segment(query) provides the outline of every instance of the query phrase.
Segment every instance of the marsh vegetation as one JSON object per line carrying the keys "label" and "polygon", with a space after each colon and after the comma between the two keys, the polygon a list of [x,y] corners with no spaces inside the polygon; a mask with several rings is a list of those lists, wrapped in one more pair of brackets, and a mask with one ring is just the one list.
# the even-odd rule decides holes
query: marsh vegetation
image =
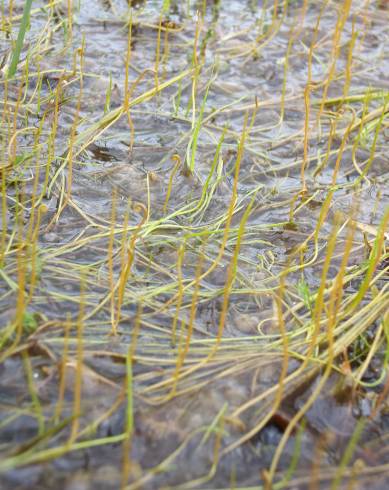
{"label": "marsh vegetation", "polygon": [[144,489],[385,489],[389,480],[389,291],[388,287],[389,9],[386,0],[260,0],[137,0],[34,0],[1,0],[0,41],[0,224],[0,488],[5,489],[127,490]]}

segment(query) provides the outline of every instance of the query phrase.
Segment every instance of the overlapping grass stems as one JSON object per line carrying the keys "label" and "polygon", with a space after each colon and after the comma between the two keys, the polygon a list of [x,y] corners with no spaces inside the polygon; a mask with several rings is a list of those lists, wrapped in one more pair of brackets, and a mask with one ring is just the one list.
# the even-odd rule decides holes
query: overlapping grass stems
{"label": "overlapping grass stems", "polygon": [[[214,35],[222,2],[203,1],[195,20],[188,16],[182,26],[167,20],[173,2],[163,1],[155,21],[145,21],[140,11],[130,9],[120,22],[127,35],[122,102],[111,109],[112,78],[98,117],[91,121],[82,117],[86,81],[98,77],[84,68],[88,39],[75,37],[74,2],[51,1],[31,9],[31,26],[44,15],[46,30],[27,32],[31,1],[20,16],[12,0],[2,7],[2,30],[18,36],[4,57],[1,82],[1,233],[0,266],[2,311],[11,311],[1,329],[0,362],[21,358],[28,396],[9,418],[2,419],[2,428],[25,413],[37,420],[37,435],[21,445],[3,444],[0,471],[46,462],[72,452],[121,442],[123,448],[121,487],[130,490],[151,484],[158,474],[174,471],[174,462],[200,439],[199,448],[212,441],[214,461],[201,478],[181,483],[180,488],[211,488],[221,459],[251,440],[277,415],[284,400],[316,377],[317,381],[307,399],[287,423],[269,468],[261,474],[263,488],[286,488],[325,480],[332,489],[340,488],[349,476],[388,475],[386,463],[372,468],[350,466],[364,428],[380,411],[388,391],[387,382],[377,395],[370,417],[360,418],[337,467],[321,469],[319,460],[311,472],[296,474],[305,415],[324,391],[334,373],[351,383],[354,394],[368,385],[363,378],[374,358],[384,355],[377,387],[385,381],[389,356],[387,267],[388,209],[373,226],[359,219],[358,196],[365,186],[379,185],[370,174],[379,145],[383,152],[388,124],[389,92],[367,85],[363,91],[353,89],[354,53],[362,48],[375,4],[352,12],[351,1],[322,3],[309,45],[304,45],[308,71],[303,91],[288,93],[291,60],[301,53],[303,26],[311,3],[306,0],[296,10],[291,1],[267,3],[260,21],[212,49],[230,61],[255,59],[276,38],[287,19],[291,26],[283,66],[282,91],[267,101],[242,92],[220,107],[211,107],[212,91],[221,86],[220,59],[207,62],[207,44]],[[125,213],[119,212],[120,190],[114,185],[109,213],[99,217],[84,209],[73,196],[73,187],[81,173],[89,147],[113,136],[116,126],[127,120],[130,151],[137,145],[137,133],[133,118],[153,110],[162,118],[173,117],[187,125],[159,164],[166,174],[162,210],[152,209],[153,172],[145,174],[145,195],[141,202],[128,199]],[[136,423],[136,403],[158,407],[202,392],[217,383],[275,364],[280,374],[272,385],[251,394],[236,407],[226,401],[210,422],[186,434],[177,447],[151,470],[141,470],[130,457]],[[270,299],[272,329],[266,334],[259,319],[255,334],[235,337],[226,332],[232,303],[248,299],[261,308],[261,298]],[[285,173],[299,173],[299,185],[286,200],[272,200],[278,189],[267,187],[259,180],[246,191],[247,157],[263,162],[259,174],[282,179]],[[116,391],[114,402],[91,421],[83,419],[83,377]],[[132,45],[135,29],[149,29],[155,39],[155,64],[129,78],[133,68]],[[190,38],[190,62],[177,74],[167,75],[166,67],[174,36],[185,32]],[[72,57],[67,69],[41,68],[42,56],[51,48],[49,35],[64,32],[62,51]],[[59,226],[68,210],[86,223],[72,238],[52,247],[44,238]],[[282,264],[277,263],[269,233],[296,230],[301,240]],[[56,401],[42,401],[34,367],[37,350],[51,365],[43,372],[48,385],[54,377],[58,383]],[[121,386],[87,365],[91,359],[112,359],[126,366]],[[265,150],[267,133],[274,135],[269,153],[290,143],[302,144],[302,154],[291,163],[273,160]],[[124,428],[121,434],[98,438],[95,431],[125,403],[126,409]],[[285,116],[289,107],[300,107],[303,127],[293,135],[283,133]],[[177,178],[186,178],[201,190],[183,202],[175,198]],[[287,209],[284,220],[262,223],[254,220],[254,213],[268,204],[275,212]],[[220,307],[210,333],[202,324],[200,308],[217,300]],[[325,40],[319,38],[319,30],[327,8],[336,9],[337,21]],[[73,112],[65,149],[60,126],[61,110],[72,102]],[[374,336],[357,362],[349,358],[352,348],[369,330]],[[337,193],[346,189],[356,196],[349,211],[336,211]],[[265,107],[273,107],[279,114],[278,123],[258,124],[258,118]],[[280,464],[287,443],[294,436],[295,452],[287,468]],[[212,159],[204,175],[202,140],[212,141]],[[321,80],[313,77],[312,67],[319,52],[327,71]],[[46,280],[59,277],[74,289],[46,289]],[[312,213],[312,227],[306,231],[298,230],[298,220],[305,213]],[[305,273],[309,270],[322,274],[315,290],[310,289]],[[241,132],[217,121],[239,115]],[[82,250],[97,252],[94,260],[72,260]],[[254,259],[247,250],[255,244],[268,249]],[[175,257],[169,265],[161,259],[158,251],[166,249]],[[212,284],[213,273],[223,270],[224,285]],[[360,147],[370,150],[366,160],[358,163],[357,152]],[[351,151],[350,169],[343,170],[345,151]],[[324,186],[315,179],[325,171],[331,176]],[[212,7],[212,28],[207,31],[205,16]],[[63,305],[64,314],[50,312],[50,304]],[[252,281],[252,272],[262,272],[261,285]],[[338,65],[344,48],[348,52],[343,70]],[[356,32],[356,18],[361,18],[366,31]],[[65,395],[70,379],[73,383],[71,403]],[[98,178],[109,179],[109,171],[97,170]],[[228,186],[222,209],[218,195]],[[46,86],[50,76],[56,76],[56,86]],[[314,151],[318,139],[327,145]],[[125,350],[114,348],[119,337]],[[50,208],[50,198],[56,198],[55,210]],[[106,3],[115,15],[114,1]],[[351,21],[351,37],[344,40]],[[310,209],[320,203],[316,215]],[[144,367],[137,375],[133,366]],[[225,434],[238,433],[233,440]],[[348,179],[338,179],[343,171]]]}

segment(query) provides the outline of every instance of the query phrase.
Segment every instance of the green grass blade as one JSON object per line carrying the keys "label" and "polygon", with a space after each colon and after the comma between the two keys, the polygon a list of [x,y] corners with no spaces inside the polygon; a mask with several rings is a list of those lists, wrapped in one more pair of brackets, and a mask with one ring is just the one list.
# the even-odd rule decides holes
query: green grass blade
{"label": "green grass blade", "polygon": [[20,26],[16,43],[15,47],[13,51],[10,66],[8,70],[7,77],[8,79],[13,77],[15,75],[17,66],[19,61],[21,51],[25,35],[29,22],[31,8],[32,4],[32,0],[26,0],[24,7]]}

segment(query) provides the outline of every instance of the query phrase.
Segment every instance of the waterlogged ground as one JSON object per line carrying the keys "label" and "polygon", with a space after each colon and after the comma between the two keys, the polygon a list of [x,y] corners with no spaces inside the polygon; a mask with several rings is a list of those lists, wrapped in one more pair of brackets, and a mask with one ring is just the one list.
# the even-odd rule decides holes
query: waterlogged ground
{"label": "waterlogged ground", "polygon": [[16,77],[6,80],[12,45],[17,36],[24,1],[1,3],[1,137],[0,400],[0,488],[5,489],[119,489],[205,488],[384,489],[389,484],[388,323],[388,211],[389,8],[386,0],[305,2],[217,1],[35,1]]}

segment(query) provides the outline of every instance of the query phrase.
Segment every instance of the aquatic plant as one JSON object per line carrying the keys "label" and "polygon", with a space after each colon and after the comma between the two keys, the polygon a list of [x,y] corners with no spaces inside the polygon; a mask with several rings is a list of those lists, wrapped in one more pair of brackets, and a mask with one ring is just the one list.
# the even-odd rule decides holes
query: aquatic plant
{"label": "aquatic plant", "polygon": [[[373,480],[379,486],[388,476],[386,442],[388,343],[388,206],[385,190],[389,95],[382,78],[387,7],[379,2],[247,2],[105,1],[92,9],[89,1],[11,2],[1,4],[2,60],[0,135],[1,213],[0,252],[0,487],[26,486],[18,475],[22,468],[32,468],[39,488],[81,480],[127,490],[139,488],[291,488],[327,486],[334,490]],[[85,470],[79,467],[84,454]]]}

